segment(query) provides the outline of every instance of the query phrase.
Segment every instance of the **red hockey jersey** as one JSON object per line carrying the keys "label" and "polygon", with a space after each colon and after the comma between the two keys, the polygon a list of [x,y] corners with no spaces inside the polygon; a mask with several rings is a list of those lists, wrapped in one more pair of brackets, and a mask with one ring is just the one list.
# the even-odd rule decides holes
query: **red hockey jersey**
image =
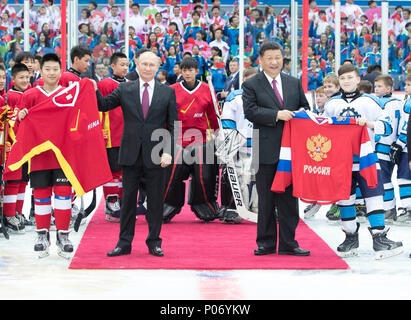
{"label": "red hockey jersey", "polygon": [[313,202],[323,204],[331,204],[340,200],[349,199],[350,195],[353,166],[353,162],[356,158],[359,163],[359,172],[366,180],[369,187],[374,188],[378,185],[377,172],[377,158],[370,141],[366,126],[357,126],[354,118],[317,118],[304,111],[296,113],[295,118],[285,123],[281,145],[280,157],[271,190],[275,192],[284,192],[285,188],[292,184],[294,196],[306,202]]}
{"label": "red hockey jersey", "polygon": [[[217,130],[219,127],[218,122],[211,95],[209,86],[203,82],[199,82],[197,86],[191,91],[190,91],[183,86],[182,82],[179,82],[170,86],[175,89],[179,124],[179,134],[177,143],[185,147],[190,144],[194,144],[206,142],[208,139],[208,129]],[[196,132],[191,129],[196,129]]]}
{"label": "red hockey jersey", "polygon": [[[21,122],[17,136],[6,165],[5,179],[7,180],[7,175],[18,169],[26,162],[32,160],[29,164],[29,172],[34,171],[34,165],[36,170],[61,168],[79,196],[111,180],[112,176],[108,163],[105,146],[100,123],[94,87],[90,80],[84,79],[66,88],[58,88],[43,99],[37,99],[38,103],[30,107],[28,116]],[[51,168],[49,164],[39,161],[49,161],[42,156],[47,153],[51,153],[58,165]],[[40,87],[27,91],[28,96],[45,95]],[[27,100],[33,103],[36,99]]]}
{"label": "red hockey jersey", "polygon": [[[102,113],[103,134],[107,136],[107,141],[106,148],[118,147],[120,146],[124,125],[123,113],[121,107],[119,107],[110,111]],[[106,96],[113,92],[118,86],[119,82],[112,78],[107,78],[98,82],[98,88],[100,92],[103,96]]]}
{"label": "red hockey jersey", "polygon": [[59,81],[59,85],[64,86],[62,87],[67,87],[73,83],[74,82],[79,82],[81,79],[79,75],[75,73],[70,71],[65,71],[67,72],[63,72],[61,76]]}

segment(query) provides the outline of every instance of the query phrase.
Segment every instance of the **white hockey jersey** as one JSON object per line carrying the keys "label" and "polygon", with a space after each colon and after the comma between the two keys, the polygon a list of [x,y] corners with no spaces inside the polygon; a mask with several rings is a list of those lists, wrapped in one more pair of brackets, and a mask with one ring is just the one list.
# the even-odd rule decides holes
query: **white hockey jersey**
{"label": "white hockey jersey", "polygon": [[407,149],[407,131],[409,115],[411,110],[411,97],[401,103],[400,112],[400,122],[399,122],[397,138],[396,143],[403,147],[403,152],[408,152]]}
{"label": "white hockey jersey", "polygon": [[381,104],[387,114],[390,118],[391,122],[392,131],[390,135],[385,136],[375,135],[375,150],[380,160],[390,161],[390,152],[392,143],[396,141],[398,137],[399,131],[399,127],[401,115],[401,100],[400,100],[389,95],[379,98]]}
{"label": "white hockey jersey", "polygon": [[379,99],[369,94],[362,94],[358,91],[349,95],[344,93],[333,97],[328,100],[324,106],[325,112],[325,116],[332,117],[336,117],[340,116],[345,117],[364,118],[374,123],[374,129],[368,129],[370,139],[375,149],[375,135],[386,137],[392,134],[391,118],[385,110]]}
{"label": "white hockey jersey", "polygon": [[242,89],[238,89],[231,92],[227,97],[224,104],[221,119],[223,129],[233,129],[239,131],[247,140],[246,150],[245,148],[240,149],[244,152],[248,152],[251,151],[251,141],[253,129],[253,125],[250,121],[245,118],[243,107],[242,95],[243,91]]}

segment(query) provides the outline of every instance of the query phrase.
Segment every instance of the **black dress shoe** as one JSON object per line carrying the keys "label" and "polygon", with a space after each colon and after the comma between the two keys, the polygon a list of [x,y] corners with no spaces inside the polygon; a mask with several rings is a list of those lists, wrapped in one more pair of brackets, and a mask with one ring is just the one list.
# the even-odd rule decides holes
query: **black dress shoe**
{"label": "black dress shoe", "polygon": [[149,254],[160,257],[164,256],[164,253],[160,247],[155,247],[153,248],[149,248]]}
{"label": "black dress shoe", "polygon": [[279,251],[279,255],[286,255],[303,256],[309,256],[311,251],[302,249],[300,247],[296,247],[285,251]]}
{"label": "black dress shoe", "polygon": [[260,256],[262,255],[275,254],[276,252],[276,248],[274,247],[267,247],[269,248],[263,247],[259,247],[255,250],[254,251],[254,255]]}
{"label": "black dress shoe", "polygon": [[124,255],[130,254],[131,252],[131,248],[125,248],[117,247],[113,250],[108,252],[107,255],[107,256],[112,257]]}

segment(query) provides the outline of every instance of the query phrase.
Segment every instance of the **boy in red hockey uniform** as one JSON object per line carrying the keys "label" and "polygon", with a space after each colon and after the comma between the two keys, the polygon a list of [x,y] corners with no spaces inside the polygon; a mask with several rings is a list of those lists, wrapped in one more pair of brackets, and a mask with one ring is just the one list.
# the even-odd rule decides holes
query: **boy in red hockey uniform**
{"label": "boy in red hockey uniform", "polygon": [[[71,214],[71,200],[72,188],[70,183],[64,174],[53,152],[49,150],[33,157],[30,162],[30,181],[33,191],[35,206],[35,217],[37,230],[37,238],[35,242],[34,249],[39,255],[39,257],[44,257],[49,255],[50,238],[49,233],[50,228],[52,211],[51,202],[52,190],[54,193],[54,207],[55,223],[57,231],[57,238],[58,254],[66,258],[70,256],[73,251],[73,246],[69,238],[69,229]],[[59,85],[61,70],[61,63],[59,57],[54,54],[47,54],[42,58],[41,65],[41,73],[44,83],[43,87],[38,86],[25,92],[22,98],[21,105],[21,109],[18,115],[19,120],[23,121],[31,108],[40,103],[51,99],[65,88]]]}
{"label": "boy in red hockey uniform", "polygon": [[215,194],[217,167],[214,155],[214,146],[208,143],[211,139],[211,133],[219,128],[218,122],[209,86],[205,83],[195,79],[198,72],[198,62],[190,56],[182,60],[180,66],[184,80],[172,85],[176,93],[179,124],[179,132],[173,165],[170,169],[166,180],[166,188],[163,214],[165,222],[170,221],[181,209],[184,204],[184,193],[185,189],[184,182],[191,173],[192,177],[189,200],[192,210],[200,220],[209,221],[216,219],[218,207]]}
{"label": "boy in red hockey uniform", "polygon": [[[25,218],[22,212],[24,201],[26,187],[29,179],[27,169],[27,165],[24,165],[22,169],[22,178],[18,180],[10,180],[6,182],[4,193],[4,212],[6,217],[6,224],[12,232],[20,233],[24,232],[24,225],[34,225]],[[13,86],[7,91],[7,104],[10,109],[9,113],[11,116],[9,120],[8,143],[12,144],[14,142],[18,127],[17,125],[16,118],[23,94],[29,88],[30,80],[30,75],[28,67],[25,64],[20,63],[13,65],[12,72],[12,76]]]}
{"label": "boy in red hockey uniform", "polygon": [[91,52],[89,48],[84,46],[79,45],[72,48],[70,54],[71,64],[72,62],[71,68],[67,71],[63,73],[60,78],[59,85],[64,87],[68,87],[72,83],[77,81],[77,82],[81,80],[81,74],[87,71],[90,65],[91,56]]}
{"label": "boy in red hockey uniform", "polygon": [[[118,163],[118,159],[120,144],[124,126],[122,108],[116,108],[110,111],[102,113],[103,132],[106,142],[107,154],[110,167],[113,176],[113,180],[103,185],[103,194],[106,201],[105,213],[106,213],[106,221],[116,222],[120,222],[120,201],[122,197],[122,182],[121,168]],[[111,56],[110,63],[113,70],[113,76],[99,81],[97,85],[99,90],[103,96],[107,96],[117,88],[120,83],[126,81],[125,75],[127,74],[129,65],[128,60],[126,55],[117,51]]]}

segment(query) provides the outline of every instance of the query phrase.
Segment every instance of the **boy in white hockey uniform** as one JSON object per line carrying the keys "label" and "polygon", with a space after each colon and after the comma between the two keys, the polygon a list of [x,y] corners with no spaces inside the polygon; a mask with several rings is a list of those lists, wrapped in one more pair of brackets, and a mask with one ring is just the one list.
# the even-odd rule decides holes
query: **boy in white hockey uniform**
{"label": "boy in white hockey uniform", "polygon": [[[359,241],[358,232],[360,224],[357,222],[355,206],[355,189],[357,182],[365,199],[367,214],[367,218],[370,225],[369,230],[372,236],[373,242],[373,248],[376,254],[376,259],[380,259],[389,257],[399,254],[403,251],[403,246],[401,242],[395,242],[387,238],[387,234],[388,230],[385,226],[385,221],[383,197],[384,191],[382,182],[374,189],[369,188],[364,180],[358,173],[359,165],[354,158],[353,171],[352,188],[350,199],[344,200],[338,202],[342,224],[342,228],[346,235],[345,241],[337,247],[338,254],[343,257],[356,256],[359,245]],[[360,80],[358,69],[350,64],[339,67],[338,75],[342,93],[330,99],[325,106],[325,115],[331,117],[336,116],[349,117],[353,117],[357,119],[357,123],[361,125],[367,125],[371,141],[374,141],[374,135],[388,136],[392,130],[389,118],[384,111],[376,98],[367,94],[361,94],[358,89],[358,85]],[[378,170],[379,179],[381,179],[381,170]]]}
{"label": "boy in white hockey uniform", "polygon": [[397,140],[399,128],[401,103],[399,99],[392,97],[392,92],[393,80],[391,76],[387,75],[380,75],[375,79],[374,86],[375,94],[379,99],[382,106],[391,119],[392,133],[387,136],[375,135],[375,148],[380,164],[384,189],[384,202],[385,220],[386,224],[391,224],[395,221],[397,216],[396,207],[396,203],[394,191],[394,186],[392,182],[392,176],[395,163],[391,161],[390,155],[391,149],[391,145]]}
{"label": "boy in white hockey uniform", "polygon": [[[408,163],[407,137],[408,125],[408,121],[411,108],[411,97],[401,103],[400,112],[400,120],[398,128],[398,133],[396,141],[391,146],[390,155],[391,161],[397,165],[397,179],[401,204],[403,206],[399,210],[395,224],[404,225],[411,225],[411,172]],[[407,75],[405,81],[406,85],[405,87],[407,96],[411,96],[411,75]]]}

